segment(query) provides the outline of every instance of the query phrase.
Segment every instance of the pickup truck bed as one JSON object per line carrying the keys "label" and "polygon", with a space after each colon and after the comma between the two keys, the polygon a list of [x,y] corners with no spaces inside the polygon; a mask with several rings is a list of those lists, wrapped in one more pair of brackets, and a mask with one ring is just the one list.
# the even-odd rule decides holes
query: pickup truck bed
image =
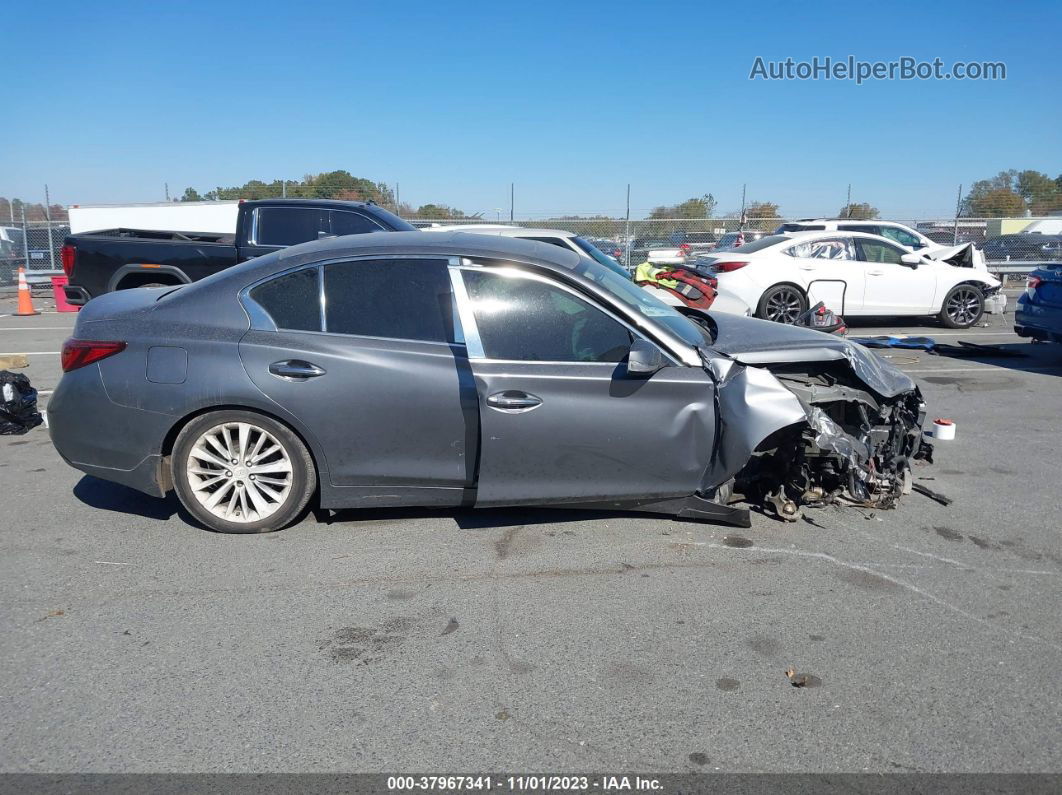
{"label": "pickup truck bed", "polygon": [[415,228],[395,215],[372,203],[325,200],[260,200],[240,203],[236,228],[232,234],[185,231],[163,231],[117,228],[67,236],[62,251],[63,268],[69,278],[65,296],[71,304],[82,305],[92,298],[111,291],[151,285],[176,285],[193,282],[243,261],[295,244],[326,237],[381,231],[410,231]]}

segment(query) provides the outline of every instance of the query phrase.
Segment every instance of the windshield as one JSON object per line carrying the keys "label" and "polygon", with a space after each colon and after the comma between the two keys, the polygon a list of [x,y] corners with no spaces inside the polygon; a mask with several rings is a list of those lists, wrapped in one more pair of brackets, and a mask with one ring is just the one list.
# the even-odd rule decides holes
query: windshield
{"label": "windshield", "polygon": [[692,346],[711,344],[712,340],[707,331],[698,325],[632,282],[627,275],[622,276],[598,263],[585,260],[581,260],[579,265],[575,268],[576,272],[594,282],[627,307],[653,322],[666,328],[683,341]]}
{"label": "windshield", "polygon": [[586,239],[577,236],[572,239],[576,245],[598,263],[621,276],[628,279],[630,278],[628,271],[624,268],[615,260],[602,252]]}

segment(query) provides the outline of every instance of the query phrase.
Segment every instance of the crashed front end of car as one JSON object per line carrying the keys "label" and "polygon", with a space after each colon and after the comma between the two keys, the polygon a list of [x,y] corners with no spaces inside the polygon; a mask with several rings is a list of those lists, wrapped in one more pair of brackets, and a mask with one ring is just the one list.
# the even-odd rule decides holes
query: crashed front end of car
{"label": "crashed front end of car", "polygon": [[913,380],[865,347],[812,331],[773,324],[769,332],[755,320],[717,316],[716,339],[711,349],[702,351],[705,366],[716,380],[719,415],[723,420],[723,443],[705,475],[703,495],[717,503],[750,502],[790,521],[800,517],[802,507],[841,503],[887,509],[911,489],[913,460],[931,457],[931,447],[921,436],[927,408]]}

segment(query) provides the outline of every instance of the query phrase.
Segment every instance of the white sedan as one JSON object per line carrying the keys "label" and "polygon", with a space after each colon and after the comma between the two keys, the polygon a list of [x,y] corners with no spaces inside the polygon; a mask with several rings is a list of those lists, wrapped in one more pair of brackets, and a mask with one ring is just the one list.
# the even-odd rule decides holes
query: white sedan
{"label": "white sedan", "polygon": [[752,307],[756,317],[791,324],[810,306],[821,301],[841,316],[920,316],[937,315],[946,327],[967,328],[978,322],[984,312],[997,313],[1004,311],[1006,301],[999,279],[975,267],[961,267],[914,253],[883,237],[863,233],[828,231],[772,235],[704,260],[716,273],[720,286]]}

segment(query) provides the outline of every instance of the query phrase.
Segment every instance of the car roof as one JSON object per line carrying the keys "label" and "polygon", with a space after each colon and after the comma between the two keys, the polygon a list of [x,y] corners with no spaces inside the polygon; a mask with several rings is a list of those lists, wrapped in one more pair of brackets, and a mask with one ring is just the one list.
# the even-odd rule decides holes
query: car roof
{"label": "car roof", "polygon": [[511,225],[488,225],[467,224],[463,225],[446,225],[429,227],[422,230],[434,233],[449,231],[461,231],[475,234],[492,235],[507,237],[530,237],[534,236],[543,237],[547,236],[569,238],[578,236],[577,234],[569,231],[552,228],[536,228]]}

